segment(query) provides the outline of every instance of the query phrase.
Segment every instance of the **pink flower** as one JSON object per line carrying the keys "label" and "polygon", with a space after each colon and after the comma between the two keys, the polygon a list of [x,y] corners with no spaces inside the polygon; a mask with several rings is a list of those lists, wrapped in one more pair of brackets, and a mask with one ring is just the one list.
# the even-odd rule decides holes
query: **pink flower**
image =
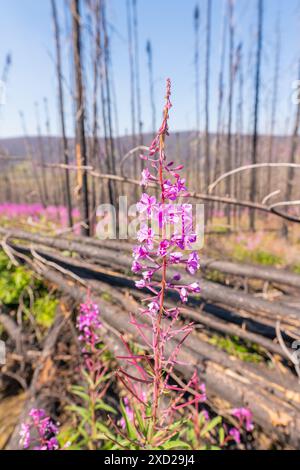
{"label": "pink flower", "polygon": [[149,253],[147,248],[143,246],[135,246],[133,250],[133,255],[135,259],[135,260],[142,259],[147,257]]}
{"label": "pink flower", "polygon": [[132,264],[132,269],[131,267],[132,272],[136,273],[140,271],[141,271],[142,267],[142,266],[139,262],[135,261]]}
{"label": "pink flower", "polygon": [[167,253],[167,251],[170,246],[170,242],[167,240],[162,240],[164,241],[160,242],[158,250],[158,255],[161,256],[165,256]]}
{"label": "pink flower", "polygon": [[149,303],[148,308],[150,313],[155,314],[159,311],[160,307],[158,303],[159,302],[152,301],[154,302]]}
{"label": "pink flower", "polygon": [[140,289],[142,289],[146,287],[146,283],[145,280],[140,280],[135,282],[135,286]]}
{"label": "pink flower", "polygon": [[170,254],[169,260],[171,264],[176,264],[180,263],[183,257],[183,254],[179,252],[174,252]]}
{"label": "pink flower", "polygon": [[144,224],[139,231],[137,235],[139,242],[146,242],[149,248],[153,246],[154,231],[146,225]]}
{"label": "pink flower", "polygon": [[23,423],[21,424],[20,437],[20,443],[24,449],[28,449],[30,445],[30,425],[25,423]]}
{"label": "pink flower", "polygon": [[236,428],[231,428],[229,432],[229,434],[237,444],[240,444],[241,442],[241,436],[239,430]]}
{"label": "pink flower", "polygon": [[243,408],[236,408],[232,410],[231,414],[236,417],[239,421],[241,425],[245,425],[246,431],[251,432],[254,428],[254,426],[252,420],[252,414],[250,410],[242,407]]}
{"label": "pink flower", "polygon": [[195,282],[187,286],[188,290],[194,293],[198,293],[202,291],[201,290],[197,282]]}
{"label": "pink flower", "polygon": [[155,180],[155,178],[153,177],[148,169],[149,168],[147,168],[142,171],[142,173],[141,186],[143,186],[147,187],[147,186],[151,180]]}
{"label": "pink flower", "polygon": [[136,204],[137,209],[141,214],[145,213],[150,216],[152,215],[153,211],[156,207],[156,200],[155,196],[149,196],[148,194],[144,193],[143,192],[140,202]]}
{"label": "pink flower", "polygon": [[180,290],[180,297],[182,302],[185,303],[188,301],[187,293],[187,289],[184,287],[183,286]]}
{"label": "pink flower", "polygon": [[99,339],[97,331],[102,325],[99,318],[99,310],[97,304],[93,303],[89,300],[80,306],[80,313],[77,319],[77,328],[81,334],[78,339],[84,344],[84,352],[86,351],[86,347],[89,348],[95,346]]}
{"label": "pink flower", "polygon": [[[59,450],[59,445],[58,441],[56,437],[58,433],[58,428],[51,419],[50,417],[46,416],[45,410],[41,409],[33,409],[29,412],[30,422],[28,423],[22,423],[20,433],[20,443],[24,449],[29,449],[32,440],[34,445],[33,450]],[[34,429],[33,437],[31,437],[31,430]]]}
{"label": "pink flower", "polygon": [[186,267],[188,271],[190,274],[195,275],[200,266],[199,261],[199,257],[197,253],[195,252],[194,252],[190,254],[188,258]]}

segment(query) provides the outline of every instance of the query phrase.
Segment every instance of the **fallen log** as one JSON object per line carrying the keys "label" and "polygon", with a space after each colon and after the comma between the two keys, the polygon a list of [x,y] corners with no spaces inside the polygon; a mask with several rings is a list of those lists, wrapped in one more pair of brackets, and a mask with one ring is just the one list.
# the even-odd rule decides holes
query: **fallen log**
{"label": "fallen log", "polygon": [[[284,269],[277,268],[272,266],[270,267],[229,261],[212,258],[201,255],[200,269],[204,272],[214,270],[222,273],[245,278],[261,280],[271,283],[276,283],[293,287],[300,288],[300,275]],[[102,240],[76,236],[72,236],[72,239],[78,243],[84,244],[85,246],[90,245],[94,247],[111,249],[118,252],[122,252],[132,253],[133,245],[125,241]]]}
{"label": "fallen log", "polygon": [[[271,317],[271,321],[284,320],[287,324],[298,327],[300,318],[300,309],[285,305],[279,302],[272,302],[262,299],[257,298],[247,293],[236,291],[228,287],[223,286],[201,278],[201,297],[208,302],[216,302],[233,308],[247,311],[266,318]],[[71,240],[63,240],[51,237],[47,237],[28,233],[18,230],[7,231],[0,228],[0,233],[7,235],[13,238],[18,239],[25,240],[43,245],[52,248],[73,252],[89,259],[97,260],[103,266],[113,267],[118,270],[126,269],[129,273],[131,266],[131,257],[119,252],[117,258],[111,250],[88,246],[83,246],[79,243]],[[188,284],[192,278],[185,273],[182,277],[182,281]]]}
{"label": "fallen log", "polygon": [[[105,272],[97,266],[93,265],[81,260],[62,256],[57,252],[47,251],[42,247],[35,247],[35,253],[47,262],[51,268],[54,265],[61,270],[67,270],[75,279],[79,277],[87,277],[89,280],[94,279],[99,283],[100,279],[106,286],[106,291],[108,290],[114,294],[114,290],[110,285],[126,288],[130,288],[136,297],[140,297],[144,295],[140,290],[136,290],[134,282],[130,279],[123,277],[122,278],[117,274],[113,272]],[[193,310],[185,308],[183,310],[183,316],[191,319],[197,322],[224,334],[236,335],[245,340],[259,345],[271,352],[287,358],[281,347],[268,339],[263,338],[259,335],[254,333],[255,331],[264,334],[266,329],[264,324],[260,327],[257,323],[254,325],[244,319],[241,327],[235,326],[212,318],[207,315],[207,304],[204,305],[205,315],[201,315],[196,309],[199,305],[199,301]],[[13,247],[24,254],[30,254],[30,248],[18,245],[13,245]],[[272,332],[267,333],[272,340],[276,339],[275,327]],[[294,340],[285,333],[284,338],[289,344]],[[249,329],[254,329],[254,332],[245,330],[247,325]],[[178,301],[177,295],[172,301]],[[283,323],[283,327],[287,326]]]}
{"label": "fallen log", "polygon": [[[92,239],[87,237],[72,236],[72,238],[54,237],[43,236],[15,229],[9,230],[0,228],[0,234],[7,235],[17,239],[30,241],[54,248],[77,252],[83,256],[99,258],[103,249],[105,250],[109,249],[118,252],[118,256],[123,253],[131,254],[133,245],[125,241],[103,240]],[[227,260],[222,260],[201,256],[201,261],[200,266],[203,272],[213,270],[239,277],[262,280],[272,283],[276,283],[293,287],[300,288],[300,275],[284,269],[232,262]]]}

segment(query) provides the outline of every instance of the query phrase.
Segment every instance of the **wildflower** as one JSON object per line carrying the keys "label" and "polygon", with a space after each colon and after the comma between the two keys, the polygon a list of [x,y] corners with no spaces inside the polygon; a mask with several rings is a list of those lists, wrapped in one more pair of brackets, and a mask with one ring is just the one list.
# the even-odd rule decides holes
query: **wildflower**
{"label": "wildflower", "polygon": [[236,428],[231,428],[229,432],[229,434],[237,444],[240,444],[241,442],[241,436],[239,430]]}
{"label": "wildflower", "polygon": [[142,171],[142,175],[141,182],[140,181],[141,186],[143,186],[147,187],[149,183],[150,182],[156,179],[151,175],[151,174],[148,168],[147,168]]}
{"label": "wildflower", "polygon": [[142,267],[142,266],[139,262],[135,261],[132,264],[132,269],[131,267],[132,272],[136,273],[140,271],[141,271]]}
{"label": "wildflower", "polygon": [[142,259],[147,257],[149,253],[145,246],[137,246],[133,248],[133,255],[136,261],[137,260]]}
{"label": "wildflower", "polygon": [[200,267],[198,254],[195,252],[194,252],[189,255],[186,266],[187,270],[190,274],[195,275],[195,274],[199,268]]}
{"label": "wildflower", "polygon": [[152,249],[153,245],[154,231],[146,225],[144,224],[139,231],[137,235],[138,241],[142,243],[142,242],[146,242],[147,245],[149,249]]}
{"label": "wildflower", "polygon": [[174,253],[170,254],[169,260],[170,264],[176,264],[180,263],[183,257],[183,254],[179,252],[172,252]]}
{"label": "wildflower", "polygon": [[33,450],[59,450],[59,444],[57,439],[58,429],[57,425],[46,414],[45,410],[41,409],[32,409],[29,413],[29,423],[21,423],[20,438],[20,443],[24,449],[28,449],[32,443],[33,445]]}
{"label": "wildflower", "polygon": [[159,306],[158,302],[152,301],[154,302],[149,303],[148,308],[150,312],[151,313],[156,314],[159,310],[160,307]]}
{"label": "wildflower", "polygon": [[245,427],[248,432],[252,431],[254,427],[252,420],[252,414],[250,410],[246,408],[236,408],[231,411],[231,414],[237,418],[239,419],[240,425],[244,425],[245,423]]}
{"label": "wildflower", "polygon": [[140,289],[142,289],[146,287],[146,283],[145,280],[140,280],[135,282],[135,286]]}
{"label": "wildflower", "polygon": [[81,334],[79,337],[79,341],[83,342],[85,344],[84,351],[86,351],[86,347],[89,348],[95,346],[99,339],[97,332],[97,330],[101,327],[101,323],[99,319],[99,310],[97,305],[89,300],[85,303],[81,304],[80,309],[80,313],[77,320],[77,327]]}
{"label": "wildflower", "polygon": [[20,438],[20,442],[22,446],[24,449],[28,449],[30,445],[30,425],[25,423],[22,423],[21,425]]}
{"label": "wildflower", "polygon": [[182,287],[180,290],[180,297],[182,302],[185,303],[188,301],[187,290],[185,287]]}
{"label": "wildflower", "polygon": [[145,193],[144,192],[139,203],[136,204],[137,209],[141,214],[145,213],[150,216],[152,215],[153,211],[156,207],[156,199],[154,196],[150,196]]}

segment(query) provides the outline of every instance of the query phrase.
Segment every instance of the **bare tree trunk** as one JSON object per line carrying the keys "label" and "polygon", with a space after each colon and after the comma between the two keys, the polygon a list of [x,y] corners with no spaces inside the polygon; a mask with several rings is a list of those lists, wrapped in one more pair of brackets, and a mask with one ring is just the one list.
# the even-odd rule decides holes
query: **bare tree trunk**
{"label": "bare tree trunk", "polygon": [[132,147],[136,147],[136,125],[135,127],[136,119],[136,114],[135,91],[135,85],[134,62],[133,48],[132,25],[132,16],[131,9],[130,0],[127,0],[127,17],[128,39],[128,50],[129,56],[130,78],[130,93],[131,99],[130,97],[131,109],[131,121],[132,143]]}
{"label": "bare tree trunk", "polygon": [[[71,3],[73,42],[74,66],[75,77],[76,97],[76,148],[77,162],[80,167],[88,165],[87,156],[85,134],[85,113],[84,106],[83,83],[82,68],[81,45],[81,21],[79,0],[72,0]],[[87,171],[81,168],[82,169],[78,169],[80,175],[79,184],[79,194],[81,214],[82,223],[81,226],[81,235],[90,236],[89,198],[88,197],[88,184]]]}
{"label": "bare tree trunk", "polygon": [[[54,163],[53,159],[54,155],[53,146],[51,139],[51,130],[49,112],[48,101],[46,97],[45,96],[44,100],[45,126],[47,135],[47,142],[48,156],[50,163]],[[61,182],[60,175],[60,171],[56,171],[53,167],[51,171],[51,177],[54,179],[52,180],[57,182],[56,186],[53,189],[53,198],[54,204],[57,208],[60,204]]]}
{"label": "bare tree trunk", "polygon": [[194,11],[194,21],[195,43],[195,54],[194,58],[195,74],[195,106],[196,110],[195,114],[196,118],[196,160],[195,165],[196,175],[196,187],[201,191],[201,161],[200,163],[201,155],[200,120],[200,97],[199,62],[199,36],[200,16],[200,12],[199,7],[197,4]]}
{"label": "bare tree trunk", "polygon": [[150,101],[152,113],[152,134],[155,135],[156,131],[156,111],[154,95],[154,88],[153,67],[153,57],[152,48],[150,40],[148,40],[146,46],[146,50],[148,58],[148,63],[149,81],[150,97]]}
{"label": "bare tree trunk", "polygon": [[[231,170],[233,162],[232,159],[232,119],[233,103],[234,81],[234,24],[233,20],[234,12],[234,0],[228,0],[229,18],[229,86],[228,109],[228,118],[227,141],[226,166],[225,167],[227,172]],[[227,179],[226,184],[226,196],[232,196],[232,180]],[[227,210],[227,223],[230,227],[231,223],[231,209],[228,205]]]}
{"label": "bare tree trunk", "polygon": [[[243,47],[241,43],[240,55],[239,72],[239,97],[237,115],[237,127],[239,131],[239,135],[238,154],[237,166],[241,167],[244,163],[244,138],[245,140],[244,131],[244,85],[243,62]],[[237,198],[240,199],[242,198],[241,174],[239,174],[237,178]],[[242,211],[240,207],[238,209],[238,216],[239,222],[241,221]]]}
{"label": "bare tree trunk", "polygon": [[[111,160],[109,140],[108,135],[107,112],[105,86],[105,75],[104,52],[104,48],[100,34],[100,49],[101,53],[100,70],[100,86],[101,96],[102,116],[104,137],[105,147],[105,166],[110,174],[112,173],[112,165]],[[108,181],[108,195],[110,204],[114,205],[114,186],[112,181]],[[102,15],[103,4],[101,1],[101,19]],[[100,165],[101,169],[103,170],[101,163]]]}
{"label": "bare tree trunk", "polygon": [[37,173],[36,163],[34,160],[34,154],[32,146],[28,136],[24,113],[22,111],[18,114],[20,114],[21,124],[23,130],[24,138],[24,143],[28,159],[30,160],[32,168],[32,174],[35,181],[34,181],[38,189],[38,192],[39,200],[45,208],[46,207],[46,203],[44,199],[44,196],[38,172]]}
{"label": "bare tree trunk", "polygon": [[[259,119],[260,90],[261,63],[262,51],[263,27],[263,0],[258,0],[257,6],[258,8],[258,39],[257,43],[256,66],[255,91],[254,116],[254,127],[252,143],[252,154],[251,163],[256,165],[257,161],[258,131]],[[254,171],[251,174],[250,197],[252,201],[256,201],[255,200],[257,189],[257,175]],[[250,210],[250,218],[249,223],[251,231],[255,231],[256,226],[255,221],[255,211]]]}
{"label": "bare tree trunk", "polygon": [[[55,40],[56,46],[56,68],[58,85],[59,105],[59,109],[61,129],[62,135],[63,145],[64,163],[69,166],[69,156],[68,143],[66,135],[66,131],[64,109],[64,99],[62,77],[61,55],[60,34],[57,12],[56,4],[55,0],[51,0],[54,29]],[[68,226],[71,227],[73,226],[72,208],[71,195],[70,180],[69,171],[66,169],[64,174],[65,178],[65,195],[68,217]]]}
{"label": "bare tree trunk", "polygon": [[44,147],[41,132],[40,117],[39,110],[39,106],[37,102],[35,102],[36,121],[36,125],[38,142],[38,146],[39,160],[41,168],[42,185],[42,189],[44,197],[45,204],[47,205],[49,201],[49,197],[47,185],[46,174],[45,158],[44,151]]}
{"label": "bare tree trunk", "polygon": [[[94,37],[92,34],[92,40],[94,43],[94,47],[92,44],[93,56],[92,60],[93,62],[93,78],[92,119],[92,132],[91,155],[91,163],[94,168],[97,168],[97,164],[99,151],[99,143],[98,132],[99,128],[98,123],[98,99],[99,77],[99,72],[101,52],[100,45],[101,44],[100,37],[101,32],[100,27],[101,15],[100,0],[95,0],[94,8],[92,8],[92,12],[94,19]],[[92,178],[91,182],[92,186],[91,205],[91,210],[92,214],[91,218],[92,222],[92,226],[94,226],[96,218],[97,199],[95,178]]]}
{"label": "bare tree trunk", "polygon": [[[297,105],[297,109],[294,126],[293,132],[291,138],[291,144],[289,162],[292,164],[296,163],[296,155],[299,142],[300,115],[300,86],[298,89]],[[286,189],[285,200],[290,201],[293,195],[294,177],[294,168],[289,166],[288,171],[287,184]],[[288,227],[286,223],[283,226],[282,232],[285,237],[289,236],[288,235]],[[299,63],[299,75],[298,79],[300,82],[300,60]]]}
{"label": "bare tree trunk", "polygon": [[[271,108],[271,127],[270,131],[269,152],[268,160],[270,164],[273,160],[274,146],[274,132],[276,124],[277,112],[278,89],[279,77],[280,55],[281,48],[280,27],[280,20],[278,16],[275,34],[276,38],[275,66],[274,70],[273,83],[272,110]],[[272,170],[269,166],[267,174],[267,194],[270,194],[271,190],[271,184]]]}
{"label": "bare tree trunk", "polygon": [[[106,94],[107,116],[107,120],[108,142],[109,146],[110,162],[110,169],[112,172],[112,174],[116,174],[115,148],[114,143],[112,121],[111,98],[110,81],[109,72],[110,58],[109,39],[107,30],[106,13],[105,3],[103,0],[102,5],[102,25],[104,37],[104,55],[103,59],[105,84]],[[118,201],[118,197],[116,184],[111,185],[112,195],[112,201],[115,208],[117,207]]]}
{"label": "bare tree trunk", "polygon": [[204,179],[209,185],[210,181],[210,137],[209,133],[210,129],[210,117],[209,113],[210,95],[210,63],[211,41],[211,18],[212,4],[212,0],[207,0],[207,13],[206,36],[206,62],[205,85],[205,166]]}
{"label": "bare tree trunk", "polygon": [[213,181],[220,175],[221,167],[220,150],[221,146],[222,132],[222,116],[224,96],[224,67],[225,63],[226,41],[227,36],[226,33],[226,23],[227,19],[226,10],[224,11],[223,22],[221,39],[220,60],[219,80],[218,91],[218,101],[217,124],[217,128],[216,151],[216,161],[213,176]]}
{"label": "bare tree trunk", "polygon": [[[137,114],[138,123],[139,139],[139,145],[142,145],[143,141],[143,134],[142,136],[143,131],[142,110],[141,99],[140,78],[139,55],[139,46],[138,23],[137,0],[132,0],[133,8],[133,30],[135,57],[135,80],[136,92]],[[140,161],[143,163],[143,160]]]}

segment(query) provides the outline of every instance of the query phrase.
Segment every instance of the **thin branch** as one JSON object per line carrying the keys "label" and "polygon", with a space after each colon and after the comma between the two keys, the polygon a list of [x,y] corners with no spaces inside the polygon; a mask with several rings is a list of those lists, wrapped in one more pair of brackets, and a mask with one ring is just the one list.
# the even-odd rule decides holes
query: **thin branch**
{"label": "thin branch", "polygon": [[208,189],[208,193],[211,193],[218,184],[226,178],[230,176],[246,170],[253,169],[269,167],[286,168],[295,168],[300,169],[300,164],[292,163],[259,163],[261,164],[256,164],[246,165],[235,169],[225,173],[222,175],[212,183],[209,185]]}

